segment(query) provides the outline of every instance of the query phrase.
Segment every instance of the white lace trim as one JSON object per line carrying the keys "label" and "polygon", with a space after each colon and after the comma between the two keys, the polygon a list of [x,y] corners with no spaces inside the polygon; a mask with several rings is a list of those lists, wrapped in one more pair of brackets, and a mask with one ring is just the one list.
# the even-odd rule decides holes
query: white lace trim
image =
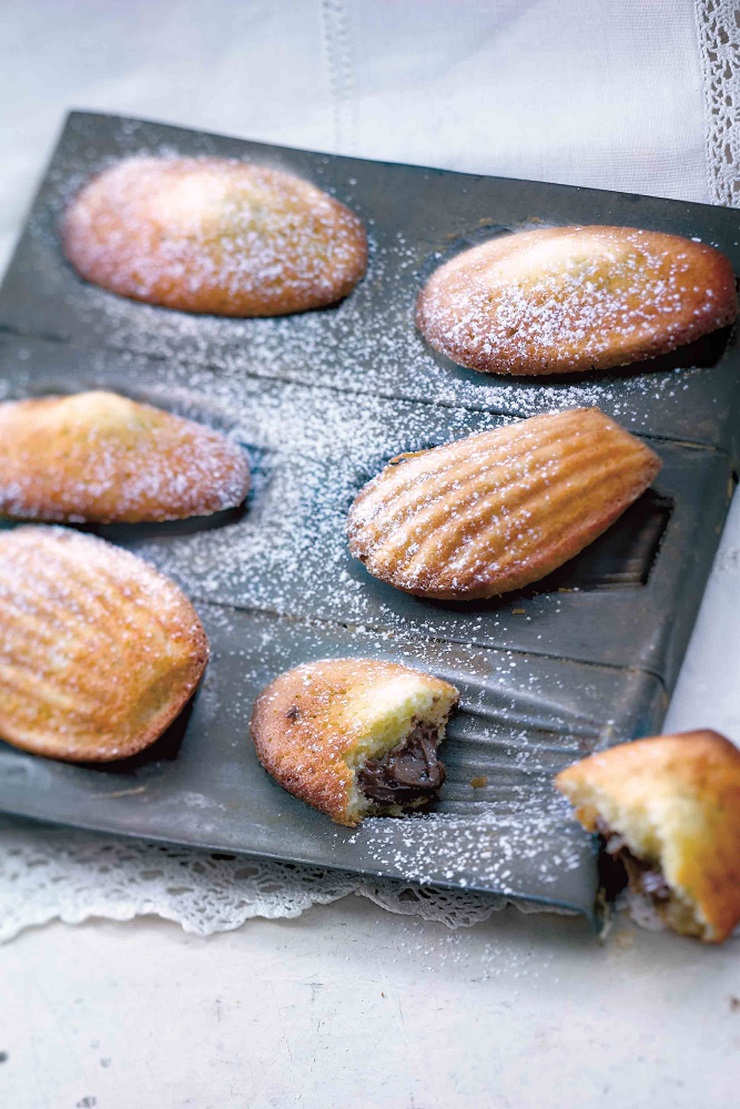
{"label": "white lace trim", "polygon": [[695,0],[695,13],[704,84],[707,169],[710,200],[716,203],[740,208],[740,64],[740,11],[735,0]]}
{"label": "white lace trim", "polygon": [[333,107],[335,148],[338,153],[351,156],[355,151],[355,136],[356,132],[354,74],[352,62],[350,38],[345,0],[322,0],[322,20],[324,41]]}
{"label": "white lace trim", "polygon": [[463,891],[430,890],[392,881],[362,879],[355,875],[314,867],[259,860],[147,842],[118,839],[70,829],[42,827],[8,819],[0,819],[0,942],[9,940],[24,929],[58,919],[66,923],[79,923],[94,916],[122,921],[150,913],[180,924],[185,931],[201,935],[235,929],[252,917],[277,918],[296,917],[315,904],[326,904],[353,893],[366,897],[387,910],[444,923],[450,927],[468,926],[483,920],[505,905],[508,899]]}

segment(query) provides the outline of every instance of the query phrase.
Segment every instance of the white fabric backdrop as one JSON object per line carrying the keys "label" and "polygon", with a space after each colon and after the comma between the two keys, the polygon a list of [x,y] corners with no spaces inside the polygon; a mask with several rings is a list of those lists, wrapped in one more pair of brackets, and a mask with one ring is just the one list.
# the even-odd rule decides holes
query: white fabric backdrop
{"label": "white fabric backdrop", "polygon": [[3,0],[0,42],[0,112],[3,173],[0,178],[0,233],[5,251],[25,209],[33,185],[68,107],[107,110],[288,145],[465,170],[620,189],[700,201],[709,201],[705,155],[705,110],[694,0],[291,0],[178,0]]}
{"label": "white fabric backdrop", "polygon": [[[730,0],[312,0],[179,0],[3,0],[0,42],[0,267],[4,262],[68,107],[112,111],[288,145],[458,169],[641,192],[702,202],[737,196],[738,131],[731,112],[738,103],[737,33],[731,34]],[[237,866],[200,859],[196,854],[126,844],[110,847],[95,837],[5,823],[0,825],[0,929],[6,938],[28,925],[60,916],[72,922],[93,914],[123,918],[154,911],[199,932],[234,927],[250,915],[290,915],[358,888],[356,879],[256,867],[245,877]],[[712,725],[740,737],[740,701],[734,673],[740,640],[732,601],[740,586],[740,513],[737,502],[667,723],[672,728]],[[361,891],[388,907],[465,924],[488,914],[496,903],[466,895],[398,900],[398,887],[363,884]]]}

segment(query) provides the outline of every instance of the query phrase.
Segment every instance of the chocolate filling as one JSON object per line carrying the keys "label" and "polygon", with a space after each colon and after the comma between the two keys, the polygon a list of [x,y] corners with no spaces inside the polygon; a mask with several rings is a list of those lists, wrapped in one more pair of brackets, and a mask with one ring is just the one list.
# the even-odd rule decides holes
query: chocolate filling
{"label": "chocolate filling", "polygon": [[446,778],[444,766],[438,760],[436,752],[438,729],[435,725],[418,723],[400,744],[378,759],[369,759],[357,772],[358,783],[367,798],[374,803],[384,805],[405,805],[422,800],[429,800],[436,794]]}
{"label": "chocolate filling", "polygon": [[607,824],[599,818],[596,822],[596,830],[600,837],[604,852],[600,864],[600,878],[608,898],[612,899],[628,885],[634,892],[651,897],[656,904],[667,902],[672,897],[672,892],[659,866],[647,862],[638,858],[629,850],[623,837],[609,828]]}

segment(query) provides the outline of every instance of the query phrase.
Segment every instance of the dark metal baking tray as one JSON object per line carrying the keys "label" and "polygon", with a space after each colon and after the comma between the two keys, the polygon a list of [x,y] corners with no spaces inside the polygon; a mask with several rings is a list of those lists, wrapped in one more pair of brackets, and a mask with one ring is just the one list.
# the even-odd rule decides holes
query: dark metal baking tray
{"label": "dark metal baking tray", "polygon": [[[737,214],[722,209],[538,183],[508,181],[289,150],[119,118],[74,112],[68,120],[0,292],[0,389],[7,398],[106,386],[224,428],[243,443],[252,460],[254,486],[245,511],[171,525],[95,528],[104,537],[139,551],[181,583],[204,615],[214,655],[193,707],[147,756],[101,770],[44,762],[0,744],[0,810],[107,831],[501,893],[592,912],[596,880],[592,849],[551,789],[552,773],[592,749],[658,729],[688,640],[731,496],[740,408],[736,338],[727,332],[621,375],[519,382],[463,371],[427,348],[413,327],[413,301],[425,277],[444,256],[484,237],[540,223],[622,223],[692,235],[720,246],[738,269]],[[344,537],[346,511],[356,491],[395,453],[427,447],[522,415],[595,403],[648,441],[665,462],[655,486],[602,539],[551,578],[513,596],[471,605],[423,601],[385,587],[349,558]],[[363,284],[339,307],[277,320],[227,320],[182,314],[124,300],[80,281],[62,257],[56,227],[65,202],[90,174],[121,155],[164,151],[235,156],[286,169],[315,181],[359,212],[371,233],[371,265]],[[335,654],[369,654],[418,662],[457,683],[463,695],[446,750],[449,777],[433,815],[369,822],[356,832],[340,829],[278,788],[259,768],[246,736],[253,696],[275,673],[300,661]]]}
{"label": "dark metal baking tray", "polygon": [[[330,386],[357,394],[371,393],[520,416],[581,403],[597,404],[632,431],[726,448],[735,428],[740,385],[735,341],[722,332],[666,358],[619,375],[527,381],[485,376],[458,367],[427,347],[413,326],[413,304],[424,278],[447,255],[503,230],[552,224],[597,222],[630,225],[696,237],[720,247],[740,270],[740,241],[737,212],[724,208],[545,183],[486,177],[321,154],[250,142],[141,121],[86,113],[71,113],[45,175],[2,289],[0,324],[15,331],[153,355],[169,361],[174,356],[226,371],[237,368],[254,376]],[[243,320],[188,316],[116,297],[77,279],[61,257],[57,223],[67,201],[92,174],[121,157],[151,151],[235,157],[297,173],[333,193],[362,216],[372,240],[368,276],[348,299],[332,310],[267,320]]]}

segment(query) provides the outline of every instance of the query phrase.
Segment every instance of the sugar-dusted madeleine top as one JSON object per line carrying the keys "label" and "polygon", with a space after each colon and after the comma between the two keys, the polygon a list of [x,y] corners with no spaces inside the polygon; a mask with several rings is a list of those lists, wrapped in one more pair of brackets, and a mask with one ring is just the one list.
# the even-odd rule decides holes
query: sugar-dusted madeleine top
{"label": "sugar-dusted madeleine top", "polygon": [[358,216],[314,185],[281,171],[221,158],[132,157],[113,165],[88,182],[71,203],[62,225],[64,251],[81,277],[121,295],[187,311],[232,316],[273,316],[329,305],[346,296],[364,275],[367,259],[367,237]]}
{"label": "sugar-dusted madeleine top", "polygon": [[623,838],[633,856],[659,865],[670,887],[693,908],[704,940],[721,943],[740,921],[740,752],[729,740],[709,729],[652,737],[610,748],[587,758],[561,772],[554,781],[575,807],[578,819],[589,832],[597,831],[597,819]]}
{"label": "sugar-dusted madeleine top", "polygon": [[192,694],[208,661],[208,645],[205,631],[190,602],[176,585],[139,558],[104,541],[64,528],[24,527],[0,533],[0,738],[27,751],[66,761],[110,761],[135,754],[155,741],[175,718]]}
{"label": "sugar-dusted madeleine top", "polygon": [[358,786],[357,771],[368,759],[381,757],[397,746],[417,723],[427,723],[438,729],[438,740],[443,738],[446,721],[458,698],[457,689],[443,680],[401,664],[378,659],[346,658],[320,660],[300,665],[277,676],[255,700],[250,728],[260,762],[285,789],[345,825],[356,825],[372,807]]}
{"label": "sugar-dusted madeleine top", "polygon": [[197,423],[110,392],[94,391],[67,396],[55,396],[0,404],[0,514],[14,518],[52,521],[137,523],[208,515],[243,503],[250,484],[249,464],[245,452],[225,435]]}
{"label": "sugar-dusted madeleine top", "polygon": [[523,587],[554,570],[595,540],[648,486],[662,465],[652,450],[594,407],[538,416],[393,460],[381,473],[360,491],[349,512],[348,529],[350,551],[373,575],[409,593],[443,599],[484,598]]}
{"label": "sugar-dusted madeleine top", "polygon": [[571,226],[522,232],[499,237],[457,255],[434,273],[417,299],[417,325],[430,344],[459,364],[479,371],[517,375],[531,375],[605,370],[664,354],[732,322],[737,314],[734,276],[729,261],[713,247],[677,236],[631,228],[603,226]]}

